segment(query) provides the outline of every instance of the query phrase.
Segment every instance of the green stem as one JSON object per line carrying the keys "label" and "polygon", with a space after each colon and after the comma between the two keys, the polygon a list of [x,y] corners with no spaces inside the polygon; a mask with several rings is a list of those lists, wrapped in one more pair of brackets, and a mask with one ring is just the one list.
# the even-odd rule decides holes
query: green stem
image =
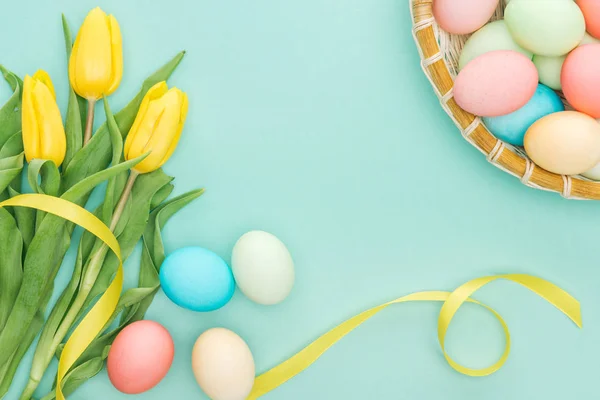
{"label": "green stem", "polygon": [[[108,250],[108,246],[104,245],[93,254],[88,263],[88,267],[81,282],[79,290],[71,306],[58,328],[50,345],[43,354],[35,354],[28,383],[21,396],[20,400],[27,400],[31,399],[52,359],[58,347],[62,342],[75,322],[78,315],[83,307],[88,296],[94,285],[102,266],[104,258]],[[114,210],[110,225],[111,231],[114,231],[122,215],[131,192],[139,173],[132,170],[125,187],[117,204]]]}
{"label": "green stem", "polygon": [[90,99],[88,101],[87,117],[83,145],[85,146],[90,140],[92,136],[93,125],[94,121],[95,108],[96,100]]}
{"label": "green stem", "polygon": [[132,191],[135,182],[139,174],[138,172],[131,170],[128,180],[117,205],[115,208],[111,221],[110,228],[112,232],[115,229],[125,208],[128,199]]}

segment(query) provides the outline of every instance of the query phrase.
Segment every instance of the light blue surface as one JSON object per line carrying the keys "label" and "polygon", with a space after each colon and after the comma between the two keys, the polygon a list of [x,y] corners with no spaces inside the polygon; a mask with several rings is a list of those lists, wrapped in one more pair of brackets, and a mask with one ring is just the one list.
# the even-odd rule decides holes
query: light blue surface
{"label": "light blue surface", "polygon": [[180,306],[193,311],[204,312],[217,310],[225,305],[233,296],[235,289],[235,283],[232,271],[222,258],[212,251],[196,246],[191,246],[176,250],[167,256],[160,269],[160,280],[162,289],[169,299]]}
{"label": "light blue surface", "polygon": [[[468,280],[483,275],[510,272],[530,273],[549,279],[574,294],[583,304],[584,327],[582,331],[541,299],[515,284],[499,282],[483,289],[476,297],[495,307],[506,319],[513,335],[512,352],[506,367],[490,377],[474,379],[457,374],[444,362],[436,339],[437,304],[405,304],[384,312],[345,338],[307,371],[266,396],[264,400],[361,400],[368,399],[533,400],[596,399],[600,350],[600,259],[598,252],[600,229],[600,204],[564,200],[557,195],[526,188],[518,180],[488,164],[482,154],[465,142],[442,109],[422,72],[412,38],[407,0],[268,0],[246,1],[171,0],[167,1],[117,0],[20,0],[3,4],[1,62],[23,75],[44,67],[54,77],[62,110],[66,104],[66,68],[59,14],[64,11],[74,28],[96,4],[117,15],[124,35],[125,63],[124,83],[110,100],[115,110],[127,103],[147,75],[182,48],[189,53],[171,81],[190,94],[190,113],[182,142],[165,171],[177,177],[175,194],[203,186],[207,194],[174,217],[164,231],[167,252],[192,244],[208,248],[229,261],[233,245],[242,234],[254,228],[269,231],[281,238],[292,252],[296,267],[296,285],[290,297],[278,307],[256,306],[237,291],[229,305],[214,313],[200,314],[181,309],[159,293],[147,315],[170,329],[176,344],[175,362],[165,381],[136,400],[204,399],[190,369],[192,344],[205,329],[220,326],[232,329],[245,339],[254,353],[258,371],[264,371],[290,356],[331,327],[362,310],[413,291],[453,289]],[[452,325],[447,342],[452,356],[472,367],[493,363],[504,345],[499,326],[489,315],[467,306]],[[134,400],[112,388],[104,371],[69,398],[73,400]],[[7,399],[15,400],[28,375],[24,364]],[[127,284],[134,285],[140,251],[127,262]],[[57,287],[62,288],[70,275],[72,256],[58,276]],[[6,100],[9,91],[4,84],[1,95]],[[50,375],[43,383],[47,390],[51,384]]]}
{"label": "light blue surface", "polygon": [[488,129],[498,138],[514,145],[523,146],[524,137],[527,131],[535,122],[543,117],[553,113],[564,111],[564,106],[558,95],[550,88],[542,84],[539,84],[533,96],[526,105],[514,112],[507,115],[497,117],[485,118],[483,120]]}

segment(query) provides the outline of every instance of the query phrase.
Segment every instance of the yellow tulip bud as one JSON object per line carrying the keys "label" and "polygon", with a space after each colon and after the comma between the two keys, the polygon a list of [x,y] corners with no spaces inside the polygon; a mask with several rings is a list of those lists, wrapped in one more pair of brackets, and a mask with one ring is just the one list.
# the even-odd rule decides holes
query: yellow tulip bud
{"label": "yellow tulip bud", "polygon": [[81,27],[76,38],[69,61],[69,76],[71,85],[76,93],[87,100],[95,101],[114,92],[121,82],[123,71],[122,41],[120,28],[116,19],[112,15],[108,16],[98,6],[88,14]]}
{"label": "yellow tulip bud", "polygon": [[28,162],[34,159],[52,160],[58,168],[64,160],[66,152],[66,137],[52,82],[48,74],[40,69],[33,77],[27,75],[24,80],[22,100],[22,132],[25,155]]}
{"label": "yellow tulip bud", "polygon": [[125,142],[124,153],[126,161],[148,153],[147,157],[132,169],[139,173],[147,173],[158,169],[167,161],[174,151],[178,143],[186,119],[188,108],[188,99],[186,94],[177,88],[168,89],[167,83],[163,81],[153,86],[144,97],[135,120]]}

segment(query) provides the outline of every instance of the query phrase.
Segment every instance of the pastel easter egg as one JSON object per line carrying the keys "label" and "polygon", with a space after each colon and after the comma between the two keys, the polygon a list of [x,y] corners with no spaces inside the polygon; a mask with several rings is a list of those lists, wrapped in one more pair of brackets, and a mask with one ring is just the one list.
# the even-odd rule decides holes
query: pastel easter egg
{"label": "pastel easter egg", "polygon": [[566,111],[552,114],[542,118],[533,124],[526,133],[524,143],[525,149],[528,155],[536,164],[545,169],[556,174],[575,175],[583,173],[590,170],[600,162],[600,124],[593,118],[585,114],[575,111]]}
{"label": "pastel easter egg", "polygon": [[468,34],[473,32],[480,28],[488,22],[494,13],[500,0],[433,0],[433,13],[437,23],[441,28],[447,32],[455,34]]}
{"label": "pastel easter egg", "polygon": [[265,305],[272,305],[282,302],[292,290],[295,278],[294,265],[292,258],[287,248],[275,235],[262,231],[252,231],[243,235],[234,246],[232,254],[232,268],[238,287],[248,298],[257,303]]}
{"label": "pastel easter egg", "polygon": [[198,384],[211,400],[245,400],[253,388],[255,376],[255,366],[252,354],[245,341],[233,332],[223,328],[214,328],[205,332],[197,339],[192,352],[192,369]]}
{"label": "pastel easter egg", "polygon": [[584,17],[578,6],[572,1],[557,0],[549,1],[511,0],[505,10],[504,17],[510,32],[516,42],[524,48],[538,55],[551,56],[561,56],[566,54],[577,46],[583,39],[586,27]]}
{"label": "pastel easter egg", "polygon": [[490,132],[500,139],[508,143],[518,146],[523,146],[524,137],[527,131],[536,121],[545,116],[557,112],[564,111],[564,106],[559,96],[551,89],[544,85],[539,84],[537,89],[530,101],[524,106],[515,112],[502,116],[483,119],[484,123]]}
{"label": "pastel easter egg", "polygon": [[589,33],[596,38],[600,39],[600,1],[596,0],[576,0],[577,5],[579,6],[582,11],[585,18],[586,26]]}
{"label": "pastel easter egg", "polygon": [[463,48],[459,60],[459,69],[463,69],[466,64],[475,58],[487,52],[498,50],[511,50],[519,52],[531,59],[534,54],[529,51],[524,49],[515,42],[507,28],[505,21],[499,20],[487,24],[476,32],[468,39]]}
{"label": "pastel easter egg", "polygon": [[546,56],[534,55],[533,62],[538,72],[539,78],[539,82],[555,90],[562,90],[561,79],[561,73],[563,64],[566,59],[566,56]]}
{"label": "pastel easter egg", "polygon": [[498,50],[481,55],[470,62],[459,73],[455,80],[454,87],[454,97],[457,104],[465,110],[473,114],[484,117],[492,117],[509,114],[524,106],[531,98],[535,92],[538,84],[538,74],[535,66],[531,60],[522,54],[514,51]]}
{"label": "pastel easter egg", "polygon": [[142,320],[133,323],[124,328],[116,337],[108,353],[107,368],[109,379],[116,389],[127,394],[138,394],[149,390],[158,384],[167,374],[171,366],[174,356],[174,344],[170,334],[162,325],[152,321]]}
{"label": "pastel easter egg", "polygon": [[233,296],[235,289],[235,282],[231,270],[224,260],[212,251],[199,247],[186,247],[175,251],[164,260],[160,270],[160,281],[163,289],[168,298],[178,305],[189,310],[204,312],[216,310],[224,306]]}
{"label": "pastel easter egg", "polygon": [[568,55],[563,65],[561,76],[561,82],[564,94],[569,103],[577,110],[585,113],[595,118],[600,118],[600,44],[590,44],[579,47]]}

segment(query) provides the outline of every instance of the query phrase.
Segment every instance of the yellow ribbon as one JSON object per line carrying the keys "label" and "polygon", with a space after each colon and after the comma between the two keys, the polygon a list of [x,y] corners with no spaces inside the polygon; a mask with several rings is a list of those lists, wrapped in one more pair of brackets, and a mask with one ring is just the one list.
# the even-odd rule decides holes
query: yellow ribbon
{"label": "yellow ribbon", "polygon": [[116,308],[121,294],[123,282],[123,273],[120,247],[116,238],[107,226],[90,212],[75,204],[59,198],[40,194],[25,194],[0,202],[0,207],[13,206],[27,207],[53,214],[80,226],[96,236],[101,240],[115,253],[120,263],[115,277],[106,291],[77,327],[65,345],[60,357],[57,376],[56,395],[56,400],[65,400],[62,390],[62,381],[69,370],[101,331],[112,315]]}
{"label": "yellow ribbon", "polygon": [[[518,283],[545,299],[570,318],[578,327],[582,328],[581,312],[579,302],[565,291],[558,287],[540,278],[522,274],[510,274],[475,279],[464,284],[452,292],[435,291],[414,293],[380,305],[363,312],[347,320],[314,341],[298,353],[279,365],[257,377],[252,391],[247,400],[254,400],[276,388],[303,371],[312,364],[332,346],[353,330],[390,305],[408,302],[423,301],[433,301],[444,302],[438,318],[438,337],[443,354],[451,367],[460,373],[470,376],[485,376],[493,373],[500,369],[507,359],[510,351],[510,335],[507,324],[496,311],[469,297],[483,286],[498,279],[504,279]],[[445,349],[445,335],[452,320],[457,311],[466,301],[484,307],[494,315],[501,324],[506,336],[505,350],[499,360],[490,367],[479,369],[473,369],[462,366],[450,358]]]}

